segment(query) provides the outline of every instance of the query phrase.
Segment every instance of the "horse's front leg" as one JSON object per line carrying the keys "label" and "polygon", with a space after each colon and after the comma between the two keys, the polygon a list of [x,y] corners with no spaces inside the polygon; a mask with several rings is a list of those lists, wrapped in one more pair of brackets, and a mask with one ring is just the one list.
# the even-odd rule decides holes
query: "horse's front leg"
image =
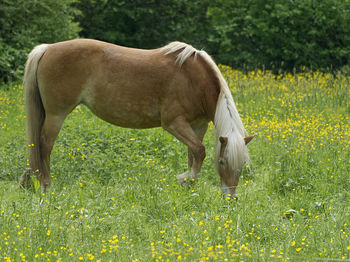
{"label": "horse's front leg", "polygon": [[179,117],[173,121],[172,121],[170,125],[164,127],[168,132],[172,134],[182,142],[188,147],[188,163],[189,171],[188,171],[177,176],[178,182],[182,185],[186,184],[187,181],[192,182],[196,181],[197,175],[200,172],[203,161],[205,157],[205,148],[202,141],[207,129],[207,123],[203,123],[192,128],[190,124],[187,121],[180,117]]}
{"label": "horse's front leg", "polygon": [[190,180],[191,182],[190,176],[193,163],[193,153],[189,147],[188,148],[188,166],[189,170],[181,174],[177,175],[177,177],[179,184],[184,186],[186,183],[186,182]]}

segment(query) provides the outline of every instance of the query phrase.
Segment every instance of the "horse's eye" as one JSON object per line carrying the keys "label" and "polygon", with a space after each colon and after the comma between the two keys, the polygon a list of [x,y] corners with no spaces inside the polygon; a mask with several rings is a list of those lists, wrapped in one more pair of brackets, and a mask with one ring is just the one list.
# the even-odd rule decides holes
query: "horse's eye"
{"label": "horse's eye", "polygon": [[219,164],[223,166],[224,166],[225,162],[225,160],[223,159],[219,159]]}

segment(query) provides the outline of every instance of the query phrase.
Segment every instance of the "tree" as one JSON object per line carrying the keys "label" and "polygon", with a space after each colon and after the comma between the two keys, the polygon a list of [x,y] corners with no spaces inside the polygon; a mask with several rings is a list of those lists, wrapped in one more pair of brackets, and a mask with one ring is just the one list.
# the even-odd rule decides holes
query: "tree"
{"label": "tree", "polygon": [[215,4],[210,6],[208,13],[213,29],[209,39],[211,46],[217,46],[219,60],[224,63],[240,67],[244,64],[251,67],[255,67],[265,65],[266,68],[279,68],[290,70],[301,65],[318,69],[337,68],[350,63],[350,15],[350,0],[276,0],[272,1],[258,0],[217,0]]}
{"label": "tree", "polygon": [[0,80],[7,82],[20,79],[23,73],[24,64],[28,53],[35,45],[45,42],[50,43],[69,39],[77,37],[80,29],[77,23],[72,21],[79,11],[71,6],[77,0],[58,0],[54,1],[50,0],[2,0],[0,3],[0,54],[1,58],[0,63]]}
{"label": "tree", "polygon": [[81,33],[83,37],[99,39],[117,44],[142,48],[154,48],[175,40],[188,42],[200,47],[206,43],[207,31],[208,26],[207,22],[206,11],[210,1],[208,0],[196,0],[192,1],[182,0],[131,0],[127,1],[117,0],[85,0],[80,2],[77,6],[81,11],[81,16],[78,17],[78,21],[83,29]]}

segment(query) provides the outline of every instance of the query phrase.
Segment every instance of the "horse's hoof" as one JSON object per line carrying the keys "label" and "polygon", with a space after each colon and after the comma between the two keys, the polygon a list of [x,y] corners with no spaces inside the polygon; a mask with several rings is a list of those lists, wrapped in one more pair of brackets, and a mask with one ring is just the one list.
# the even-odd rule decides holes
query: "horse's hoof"
{"label": "horse's hoof", "polygon": [[30,190],[34,189],[34,185],[33,181],[30,176],[25,173],[23,174],[22,174],[19,180],[19,184],[21,188]]}
{"label": "horse's hoof", "polygon": [[46,193],[49,189],[51,185],[51,183],[42,183],[44,184],[40,186],[41,191],[42,193]]}
{"label": "horse's hoof", "polygon": [[188,172],[184,172],[184,173],[177,175],[178,182],[181,186],[185,186],[187,184],[189,175]]}

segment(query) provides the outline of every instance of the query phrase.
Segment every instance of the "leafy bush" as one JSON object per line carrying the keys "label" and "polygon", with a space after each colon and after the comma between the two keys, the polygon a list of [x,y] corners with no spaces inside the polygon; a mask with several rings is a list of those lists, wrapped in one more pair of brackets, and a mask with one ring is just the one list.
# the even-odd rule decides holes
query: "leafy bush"
{"label": "leafy bush", "polygon": [[323,0],[319,1],[309,0],[299,0],[287,1],[283,0],[269,1],[238,0],[234,1],[224,0],[219,0],[209,8],[208,13],[213,29],[209,39],[212,49],[216,48],[218,60],[223,63],[241,67],[245,65],[249,67],[264,66],[268,68],[280,68],[290,70],[303,66],[320,69],[338,68],[350,63],[350,18],[348,14],[350,10],[350,1],[336,0]]}
{"label": "leafy bush", "polygon": [[[323,70],[338,69],[346,72],[350,59],[350,15],[350,0],[277,0],[273,1],[257,0],[189,0],[135,0],[131,1],[93,0],[1,0],[0,5],[0,81],[18,80],[21,76],[27,53],[37,44],[44,42],[50,43],[80,37],[99,39],[117,44],[141,48],[155,48],[175,40],[187,42],[200,49],[203,48],[214,57],[218,63],[227,64],[240,69],[254,69],[258,67],[267,69],[292,71],[303,66],[313,69]],[[78,36],[80,25],[82,30]]]}
{"label": "leafy bush", "polygon": [[347,14],[350,10],[350,2],[341,0],[295,0],[291,1],[279,0],[273,1],[257,0],[224,0],[206,1],[166,0],[162,1],[152,0],[117,1],[97,0],[87,0],[79,2],[77,6],[81,11],[81,15],[78,20],[83,29],[80,36],[100,39],[118,44],[142,48],[154,48],[174,40],[187,42],[199,48],[204,48],[214,57],[217,62],[234,66],[238,68],[251,68],[261,67],[291,71],[302,66],[322,70],[340,68],[349,63],[350,53],[350,18]]}
{"label": "leafy bush", "polygon": [[50,43],[77,37],[80,29],[77,23],[73,21],[74,16],[78,13],[77,9],[70,6],[77,0],[60,0],[58,1],[44,0],[37,1],[33,0],[4,0],[0,2],[0,53],[1,57],[0,64],[0,81],[12,81],[20,79],[26,58],[27,53],[37,44],[45,42]]}
{"label": "leafy bush", "polygon": [[141,48],[155,48],[174,40],[185,41],[199,47],[206,43],[207,33],[207,20],[206,11],[211,1],[207,0],[195,0],[191,1],[183,0],[148,0],[118,1],[96,0],[85,0],[76,5],[81,11],[81,15],[77,17],[82,29],[81,36],[91,38],[98,39],[118,44],[123,45]]}

